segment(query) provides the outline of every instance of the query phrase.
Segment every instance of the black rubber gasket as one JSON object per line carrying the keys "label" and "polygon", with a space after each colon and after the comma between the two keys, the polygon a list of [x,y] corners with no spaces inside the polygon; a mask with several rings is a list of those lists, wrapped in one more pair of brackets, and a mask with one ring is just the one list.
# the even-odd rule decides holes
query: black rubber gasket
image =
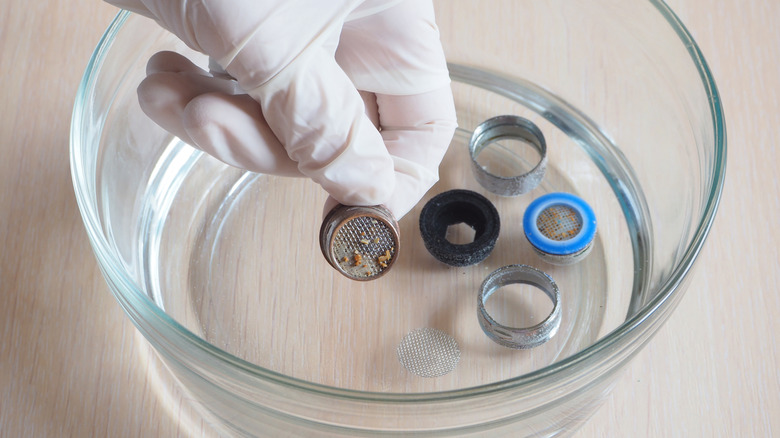
{"label": "black rubber gasket", "polygon": [[[472,265],[480,262],[487,258],[493,250],[500,231],[500,221],[498,212],[494,206],[488,199],[476,192],[460,189],[455,189],[437,195],[424,206],[420,215],[419,225],[421,234],[425,247],[436,259],[446,264],[459,267]],[[465,223],[475,230],[474,240],[466,244],[454,244],[445,239],[448,227],[459,223]]]}

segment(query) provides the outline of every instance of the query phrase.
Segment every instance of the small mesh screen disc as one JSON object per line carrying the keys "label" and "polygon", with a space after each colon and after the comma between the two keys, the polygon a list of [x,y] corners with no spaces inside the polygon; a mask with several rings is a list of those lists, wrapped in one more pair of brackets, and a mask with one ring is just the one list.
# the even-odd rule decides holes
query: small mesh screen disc
{"label": "small mesh screen disc", "polygon": [[445,375],[455,369],[460,359],[460,351],[457,343],[454,338],[442,331],[431,328],[422,328],[411,331],[403,338],[397,349],[398,359],[405,369],[420,377],[437,377]]}
{"label": "small mesh screen disc", "polygon": [[332,247],[333,255],[344,271],[355,277],[372,277],[377,275],[389,266],[389,261],[395,256],[395,238],[390,229],[382,223],[375,219],[363,216],[350,220],[338,229],[333,238]]}
{"label": "small mesh screen disc", "polygon": [[379,277],[389,270],[396,258],[399,242],[399,237],[397,223],[388,210],[380,206],[364,207],[337,206],[326,216],[320,235],[320,242],[323,253],[330,264],[345,276],[355,280],[371,280]]}
{"label": "small mesh screen disc", "polygon": [[581,219],[575,210],[565,205],[552,205],[541,212],[537,219],[536,225],[540,233],[551,240],[560,241],[564,241],[574,238],[580,231],[583,225]]}

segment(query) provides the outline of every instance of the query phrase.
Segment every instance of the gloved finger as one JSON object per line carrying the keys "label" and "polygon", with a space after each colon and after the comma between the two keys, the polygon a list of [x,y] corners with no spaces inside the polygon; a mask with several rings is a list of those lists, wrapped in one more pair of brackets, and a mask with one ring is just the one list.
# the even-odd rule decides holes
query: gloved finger
{"label": "gloved finger", "polygon": [[246,94],[232,95],[219,92],[199,94],[187,104],[183,112],[183,123],[184,129],[196,147],[228,164],[255,172],[284,176],[304,176],[298,169],[298,163],[291,160],[263,117],[260,105]]}
{"label": "gloved finger", "polygon": [[439,89],[449,83],[449,75],[431,0],[406,0],[381,12],[348,21],[344,24],[336,53],[336,59],[358,89],[374,92],[379,94],[408,95],[418,94]]}
{"label": "gloved finger", "polygon": [[145,16],[149,18],[155,18],[152,13],[148,10],[141,0],[104,0],[108,3],[120,8]]}
{"label": "gloved finger", "polygon": [[[379,127],[379,116],[377,102],[377,96],[373,93],[359,90],[359,93],[364,102],[365,110],[366,115],[372,123],[378,130]],[[323,207],[323,219],[339,202],[333,196],[328,196]]]}
{"label": "gloved finger", "polygon": [[161,52],[152,56],[147,65],[148,77],[138,86],[139,101],[144,112],[158,124],[191,145],[230,165],[253,171],[288,176],[301,176],[296,163],[292,162],[268,126],[258,103],[245,94],[238,94],[235,81],[211,77],[209,73],[195,65],[184,56],[171,52]]}
{"label": "gloved finger", "polygon": [[438,167],[449,145],[456,126],[456,119],[445,56],[441,45],[431,0],[406,0],[380,13],[353,20],[345,23],[336,55],[338,62],[358,88],[375,92],[377,96],[380,129],[383,140],[394,161],[396,188],[385,204],[398,219],[406,214],[438,179]]}
{"label": "gloved finger", "polygon": [[230,93],[235,91],[235,82],[211,77],[208,73],[193,64],[183,56],[172,52],[160,52],[151,57],[147,65],[147,76],[139,85],[137,91],[141,108],[147,115],[159,125],[189,144],[193,143],[184,129],[182,122],[183,111],[189,101],[198,95],[216,91]]}
{"label": "gloved finger", "polygon": [[365,112],[365,105],[359,93],[335,61],[333,54],[322,47],[314,47],[308,49],[269,81],[247,92],[259,101],[270,126],[302,173],[321,185],[327,192],[341,203],[348,205],[372,205],[384,203],[394,190],[395,182],[392,160],[376,128]]}
{"label": "gloved finger", "polygon": [[364,103],[365,111],[366,115],[374,126],[379,130],[379,116],[377,102],[377,97],[375,93],[359,90],[360,97],[361,97]]}
{"label": "gloved finger", "polygon": [[377,103],[382,137],[386,147],[393,159],[396,178],[395,190],[385,204],[393,213],[399,219],[409,211],[438,180],[438,169],[452,139],[457,122],[451,89],[448,85],[437,90],[411,96],[377,95]]}
{"label": "gloved finger", "polygon": [[[184,56],[171,52],[159,52],[148,61],[147,71],[150,75],[139,88],[140,102],[146,113],[165,128],[192,145],[231,165],[258,172],[290,176],[301,176],[294,162],[290,160],[263,118],[259,105],[246,94],[234,94],[234,82],[215,79]],[[374,126],[378,126],[378,113],[375,94],[366,92],[360,92],[366,114]]]}
{"label": "gloved finger", "polygon": [[146,65],[146,74],[149,75],[156,73],[163,72],[190,73],[202,76],[208,77],[212,76],[209,72],[194,64],[190,59],[179,53],[171,51],[160,51],[151,56]]}
{"label": "gloved finger", "polygon": [[[384,142],[394,161],[395,181],[395,190],[384,204],[398,220],[409,212],[438,179],[438,167],[450,144],[457,122],[452,94],[449,85],[436,90],[413,96],[375,95],[371,93],[361,92],[366,103],[366,113],[378,115]],[[339,203],[335,198],[329,197],[323,209],[323,216]]]}

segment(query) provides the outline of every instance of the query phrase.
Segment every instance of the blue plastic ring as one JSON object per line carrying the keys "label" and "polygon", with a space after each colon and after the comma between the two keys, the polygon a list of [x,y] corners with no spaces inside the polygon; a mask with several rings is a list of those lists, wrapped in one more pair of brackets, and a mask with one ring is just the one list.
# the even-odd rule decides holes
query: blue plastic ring
{"label": "blue plastic ring", "polygon": [[[590,206],[582,199],[569,193],[549,193],[538,198],[531,203],[524,214],[523,223],[524,231],[527,239],[535,248],[544,253],[555,256],[568,256],[584,250],[591,244],[595,236],[597,225],[595,214]],[[537,226],[537,220],[540,214],[548,208],[555,206],[563,206],[568,207],[575,211],[581,221],[582,226],[578,233],[570,239],[559,241],[548,238],[540,232]]]}

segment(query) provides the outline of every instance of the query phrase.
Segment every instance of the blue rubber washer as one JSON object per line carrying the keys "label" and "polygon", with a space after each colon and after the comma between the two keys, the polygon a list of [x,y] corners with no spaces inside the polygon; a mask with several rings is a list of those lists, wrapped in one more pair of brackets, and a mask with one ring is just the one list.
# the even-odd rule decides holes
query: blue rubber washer
{"label": "blue rubber washer", "polygon": [[[525,235],[529,242],[541,253],[552,256],[570,256],[582,252],[588,248],[595,236],[597,225],[596,217],[591,207],[583,199],[568,193],[549,193],[538,198],[532,202],[524,213],[523,224]],[[554,240],[542,234],[537,225],[537,221],[541,213],[548,209],[557,206],[567,207],[575,211],[581,224],[579,231],[569,239],[563,240]]]}

